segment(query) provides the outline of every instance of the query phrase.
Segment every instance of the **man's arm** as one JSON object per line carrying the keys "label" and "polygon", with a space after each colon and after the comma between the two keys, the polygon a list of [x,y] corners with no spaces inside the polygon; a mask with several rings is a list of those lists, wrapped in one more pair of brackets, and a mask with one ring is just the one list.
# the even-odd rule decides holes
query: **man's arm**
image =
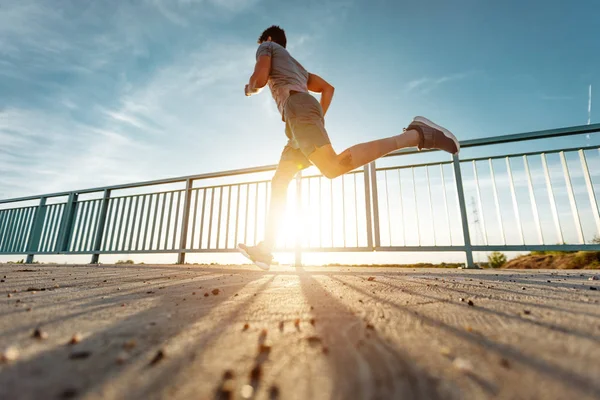
{"label": "man's arm", "polygon": [[266,55],[262,55],[258,57],[255,67],[254,72],[250,78],[248,83],[245,88],[245,92],[246,96],[250,96],[257,93],[267,84],[270,72],[271,66],[271,56]]}
{"label": "man's arm", "polygon": [[334,87],[322,78],[317,75],[309,73],[308,84],[307,82],[308,90],[312,92],[321,93],[321,98],[320,103],[323,110],[323,114],[325,115],[331,103],[333,97],[334,91]]}

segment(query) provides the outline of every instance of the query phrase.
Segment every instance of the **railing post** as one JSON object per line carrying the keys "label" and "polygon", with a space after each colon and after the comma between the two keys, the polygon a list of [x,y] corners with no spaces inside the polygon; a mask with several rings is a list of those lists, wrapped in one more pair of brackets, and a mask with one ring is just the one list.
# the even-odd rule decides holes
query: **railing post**
{"label": "railing post", "polygon": [[68,252],[69,245],[72,233],[73,233],[73,226],[76,209],[77,202],[78,198],[78,194],[72,191],[69,195],[68,200],[65,206],[64,212],[62,216],[61,221],[59,232],[58,244],[56,253],[61,253]]}
{"label": "railing post", "polygon": [[466,256],[466,268],[477,268],[474,263],[468,223],[464,192],[459,157],[455,154],[453,157],[453,163],[458,199],[460,210]]}
{"label": "railing post", "polygon": [[[296,175],[295,179],[296,181],[296,220],[299,225],[303,224],[302,223],[302,194],[301,190],[302,186],[302,171],[299,171]],[[303,232],[303,226],[296,226],[295,251],[295,267],[302,267],[302,262],[301,245],[302,237],[301,232]]]}
{"label": "railing post", "polygon": [[[101,250],[101,245],[104,233],[107,213],[111,193],[111,189],[105,189],[103,195],[102,203],[97,227],[94,245],[93,249],[97,252]],[[99,253],[94,253],[91,260],[91,264],[98,264],[99,260]]]}
{"label": "railing post", "polygon": [[29,234],[29,238],[27,244],[27,254],[26,263],[29,264],[33,263],[34,259],[34,254],[38,249],[39,243],[44,222],[46,213],[46,197],[41,197],[38,207],[35,212],[32,228]]}
{"label": "railing post", "polygon": [[179,246],[180,250],[178,254],[178,259],[177,264],[185,264],[185,252],[183,251],[186,247],[187,238],[188,226],[190,211],[191,198],[192,188],[193,183],[192,179],[186,179],[186,193],[184,203],[183,217],[180,238]]}
{"label": "railing post", "polygon": [[373,212],[373,216],[374,238],[374,246],[375,250],[380,247],[380,224],[378,202],[378,198],[376,168],[376,164],[374,160],[370,165],[371,183],[372,202]]}

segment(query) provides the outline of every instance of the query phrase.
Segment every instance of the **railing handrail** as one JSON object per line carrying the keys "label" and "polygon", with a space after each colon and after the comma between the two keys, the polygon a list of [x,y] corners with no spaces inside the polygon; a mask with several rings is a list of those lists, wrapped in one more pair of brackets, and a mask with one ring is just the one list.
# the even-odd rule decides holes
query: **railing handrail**
{"label": "railing handrail", "polygon": [[[82,194],[89,193],[101,192],[105,190],[119,190],[147,186],[185,182],[189,179],[196,180],[207,179],[264,172],[276,169],[277,165],[264,165],[255,167],[222,171],[155,180],[122,184],[109,186],[51,193],[51,194],[34,195],[16,198],[6,199],[0,199],[0,204],[6,204],[33,200],[37,200],[43,197],[48,198],[67,196],[72,193]],[[465,148],[522,141],[591,133],[600,131],[600,123],[596,124],[583,125],[513,134],[496,136],[485,138],[465,140],[460,142],[461,148]],[[415,149],[404,149],[388,154],[387,157],[420,153]]]}

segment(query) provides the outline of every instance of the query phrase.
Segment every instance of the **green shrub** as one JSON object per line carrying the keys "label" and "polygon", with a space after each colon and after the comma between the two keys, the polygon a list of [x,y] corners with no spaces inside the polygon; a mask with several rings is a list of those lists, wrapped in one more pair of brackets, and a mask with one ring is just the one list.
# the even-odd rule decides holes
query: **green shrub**
{"label": "green shrub", "polygon": [[134,264],[134,262],[135,261],[127,259],[129,260],[119,260],[115,263],[118,264]]}
{"label": "green shrub", "polygon": [[490,267],[493,268],[499,268],[503,266],[507,261],[506,257],[503,253],[499,252],[494,252],[489,255],[488,256],[488,262]]}

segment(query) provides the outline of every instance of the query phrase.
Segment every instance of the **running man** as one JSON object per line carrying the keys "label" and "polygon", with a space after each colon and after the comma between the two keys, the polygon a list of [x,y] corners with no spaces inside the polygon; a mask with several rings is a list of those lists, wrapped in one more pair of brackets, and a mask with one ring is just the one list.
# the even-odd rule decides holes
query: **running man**
{"label": "running man", "polygon": [[[451,132],[423,117],[415,117],[402,134],[355,145],[338,154],[333,148],[325,128],[324,119],[333,97],[334,87],[318,75],[310,73],[286,51],[286,36],[284,30],[277,26],[271,26],[262,33],[258,40],[255,69],[245,88],[245,96],[251,96],[257,93],[268,84],[279,111],[285,124],[285,132],[288,139],[271,183],[271,198],[264,240],[255,246],[238,245],[238,250],[262,269],[269,269],[273,259],[272,252],[275,244],[277,224],[285,208],[288,185],[299,171],[314,164],[326,178],[332,179],[373,161],[391,152],[404,148],[415,147],[419,149],[440,149],[456,155],[460,149],[459,142]],[[321,93],[320,103],[309,92]]]}

